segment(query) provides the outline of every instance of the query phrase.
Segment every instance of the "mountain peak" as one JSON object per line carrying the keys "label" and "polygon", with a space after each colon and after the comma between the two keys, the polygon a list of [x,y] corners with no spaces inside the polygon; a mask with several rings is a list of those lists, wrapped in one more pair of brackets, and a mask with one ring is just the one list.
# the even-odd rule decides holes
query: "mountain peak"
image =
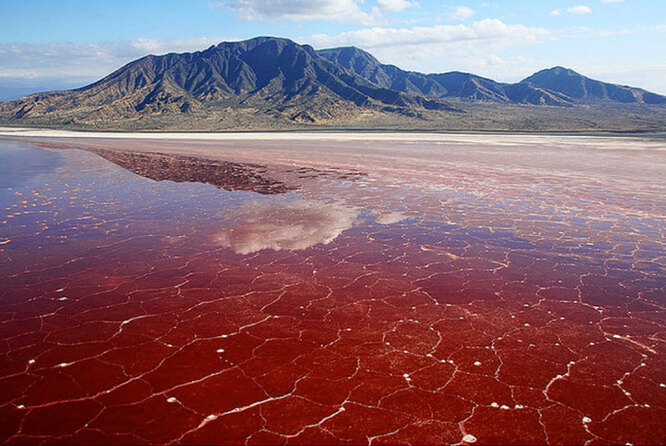
{"label": "mountain peak", "polygon": [[[319,122],[338,118],[368,108],[376,111],[417,114],[412,109],[451,109],[444,101],[384,88],[317,54],[310,45],[301,45],[289,39],[261,36],[249,40],[234,42],[223,42],[204,51],[178,54],[172,53],[160,56],[150,55],[129,63],[99,81],[71,92],[47,93],[24,98],[0,108],[0,117],[5,110],[10,110],[14,119],[45,117],[61,120],[87,120],[128,119],[159,114],[197,113],[205,116],[207,110],[254,110],[267,116],[295,121]],[[371,55],[358,50],[358,56],[377,63]]]}
{"label": "mountain peak", "polygon": [[626,86],[607,83],[595,80],[582,75],[571,69],[559,66],[542,70],[537,72],[521,81],[520,84],[532,85],[565,95],[579,103],[605,102],[609,101],[627,103],[646,103],[661,104],[666,103],[666,97],[654,94],[641,89]]}
{"label": "mountain peak", "polygon": [[[539,75],[540,76],[578,76],[582,77],[582,75],[572,69],[561,66],[556,66],[541,70],[533,74],[531,77]],[[529,77],[523,81],[524,83]]]}
{"label": "mountain peak", "polygon": [[360,57],[372,61],[377,64],[381,64],[373,55],[368,52],[356,47],[352,46],[342,46],[344,47],[339,47],[323,49],[316,51],[321,55],[327,57],[327,58],[333,55],[343,58],[347,58]]}
{"label": "mountain peak", "polygon": [[373,73],[381,64],[374,56],[367,52],[356,47],[350,46],[341,47],[318,50],[317,54],[322,57],[343,67],[355,73],[367,78],[371,77]]}
{"label": "mountain peak", "polygon": [[237,41],[224,41],[219,43],[216,47],[236,46],[240,45],[246,48],[253,48],[257,46],[262,44],[271,42],[278,43],[284,45],[298,45],[290,39],[281,37],[263,36],[258,36],[249,39]]}

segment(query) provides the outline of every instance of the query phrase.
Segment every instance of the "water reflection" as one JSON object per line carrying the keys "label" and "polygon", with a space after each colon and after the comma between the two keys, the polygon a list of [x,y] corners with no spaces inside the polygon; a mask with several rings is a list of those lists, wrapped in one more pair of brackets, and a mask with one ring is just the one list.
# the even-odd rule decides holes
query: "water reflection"
{"label": "water reflection", "polygon": [[384,225],[389,225],[403,221],[409,217],[399,212],[386,212],[388,213],[383,213],[377,216],[376,219],[377,223]]}
{"label": "water reflection", "polygon": [[141,176],[157,181],[167,180],[177,182],[195,182],[212,184],[230,191],[239,190],[256,192],[262,194],[279,194],[284,193],[295,188],[267,176],[265,167],[256,164],[219,161],[187,156],[156,153],[140,153],[121,151],[91,149],[89,150],[121,167]]}
{"label": "water reflection", "polygon": [[0,146],[0,165],[2,169],[0,176],[0,190],[17,186],[38,175],[50,172],[54,170],[62,164],[62,160],[60,154],[56,152],[48,150],[34,148],[11,142],[3,142]]}
{"label": "water reflection", "polygon": [[351,228],[358,214],[357,210],[340,205],[313,200],[271,199],[273,200],[252,200],[244,203],[234,213],[236,217],[232,224],[217,233],[214,238],[220,245],[230,248],[238,254],[249,254],[263,249],[282,250],[295,250],[304,249],[320,243],[328,244],[344,231]]}

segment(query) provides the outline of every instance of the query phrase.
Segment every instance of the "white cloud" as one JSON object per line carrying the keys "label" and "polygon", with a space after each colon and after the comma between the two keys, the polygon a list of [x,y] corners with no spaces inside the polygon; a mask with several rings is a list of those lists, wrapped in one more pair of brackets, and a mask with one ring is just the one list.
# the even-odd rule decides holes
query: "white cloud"
{"label": "white cloud", "polygon": [[418,6],[418,2],[414,0],[377,0],[374,6],[370,5],[363,0],[221,0],[214,3],[213,6],[224,7],[233,11],[238,18],[248,21],[258,20],[263,21],[271,21],[283,19],[295,21],[308,21],[317,20],[338,22],[359,23],[367,25],[380,22],[385,14],[402,11],[407,8]]}
{"label": "white cloud", "polygon": [[550,12],[550,15],[554,16],[558,16],[562,14],[561,13],[559,9],[555,9]]}
{"label": "white cloud", "polygon": [[[505,57],[501,53],[516,47],[531,44],[537,44],[556,39],[556,34],[549,30],[517,24],[507,24],[497,19],[485,19],[468,24],[445,24],[428,27],[397,28],[371,27],[332,35],[322,34],[300,38],[318,48],[353,45],[369,51],[384,63],[394,64],[404,69],[425,72],[468,71],[484,76],[504,78],[529,75],[527,66],[514,54]],[[540,69],[545,67],[534,64],[529,66]]]}
{"label": "white cloud", "polygon": [[313,200],[292,200],[271,198],[271,200],[256,200],[245,202],[235,211],[234,223],[216,233],[215,240],[222,246],[227,247],[239,254],[248,254],[265,249],[280,250],[296,250],[305,249],[319,243],[326,244],[330,243],[344,231],[351,228],[359,211],[336,204],[330,204]]}
{"label": "white cloud", "polygon": [[416,2],[407,0],[377,0],[377,4],[380,11],[385,12],[398,12],[410,7],[416,6],[417,4]]}
{"label": "white cloud", "polygon": [[455,6],[453,10],[449,15],[452,19],[461,21],[469,18],[474,15],[475,11],[467,6]]}
{"label": "white cloud", "polygon": [[45,78],[85,78],[92,77],[97,78],[116,70],[126,63],[148,54],[163,54],[169,52],[181,52],[201,50],[225,39],[216,37],[205,37],[196,39],[178,40],[160,40],[141,38],[133,40],[117,42],[29,44],[20,43],[0,45],[0,59],[3,63],[0,67],[0,77]]}
{"label": "white cloud", "polygon": [[[373,15],[362,10],[360,4],[363,0],[223,0],[215,3],[215,5],[225,7],[232,10],[240,19],[249,21],[256,20],[273,20],[286,19],[295,21],[304,20],[321,20],[345,22],[355,22],[369,24],[375,21]],[[393,7],[398,7],[411,2],[404,0],[383,0],[384,5],[388,8]]]}
{"label": "white cloud", "polygon": [[578,5],[571,7],[567,8],[567,12],[571,14],[579,14],[577,15],[586,14],[590,14],[592,11],[590,7],[585,5]]}
{"label": "white cloud", "polygon": [[366,28],[345,32],[336,35],[318,34],[305,39],[318,48],[346,45],[354,45],[365,49],[410,47],[409,51],[420,48],[432,55],[433,45],[459,44],[465,42],[472,42],[476,45],[485,43],[496,46],[517,45],[537,42],[547,38],[552,34],[549,30],[537,27],[528,27],[520,24],[508,25],[498,19],[484,19],[468,25],[461,24],[455,25],[436,25],[429,27],[397,28],[376,27]]}

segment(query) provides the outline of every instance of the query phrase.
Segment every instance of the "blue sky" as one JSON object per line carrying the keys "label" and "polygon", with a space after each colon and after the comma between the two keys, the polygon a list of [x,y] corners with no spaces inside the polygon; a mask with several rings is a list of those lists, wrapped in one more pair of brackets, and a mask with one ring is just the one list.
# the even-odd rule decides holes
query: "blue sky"
{"label": "blue sky", "polygon": [[222,40],[238,40],[260,35],[272,35],[286,37],[321,48],[333,46],[352,45],[368,50],[383,62],[422,72],[469,71],[501,81],[517,81],[540,69],[558,65],[567,66],[587,75],[607,81],[639,86],[666,95],[666,0],[516,0],[512,1],[474,0],[447,1],[407,0],[89,0],[0,0],[0,95],[10,95],[48,88],[61,88],[81,85],[101,77],[128,62],[149,53],[157,54],[203,49]]}

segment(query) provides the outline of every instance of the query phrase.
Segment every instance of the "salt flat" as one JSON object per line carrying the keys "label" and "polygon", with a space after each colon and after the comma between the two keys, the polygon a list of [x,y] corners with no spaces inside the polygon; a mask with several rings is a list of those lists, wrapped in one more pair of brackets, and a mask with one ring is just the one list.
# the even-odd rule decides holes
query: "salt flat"
{"label": "salt flat", "polygon": [[520,134],[500,133],[496,134],[413,132],[385,132],[323,131],[309,132],[305,131],[295,132],[284,131],[274,132],[126,132],[78,131],[12,127],[0,127],[0,136],[11,136],[65,138],[150,139],[173,140],[231,141],[264,140],[287,141],[295,140],[318,141],[426,141],[442,143],[483,143],[507,145],[543,142],[554,143],[564,141],[581,145],[594,146],[601,148],[614,148],[666,150],[662,141],[653,142],[651,137],[620,138],[611,136],[589,136],[558,134]]}

